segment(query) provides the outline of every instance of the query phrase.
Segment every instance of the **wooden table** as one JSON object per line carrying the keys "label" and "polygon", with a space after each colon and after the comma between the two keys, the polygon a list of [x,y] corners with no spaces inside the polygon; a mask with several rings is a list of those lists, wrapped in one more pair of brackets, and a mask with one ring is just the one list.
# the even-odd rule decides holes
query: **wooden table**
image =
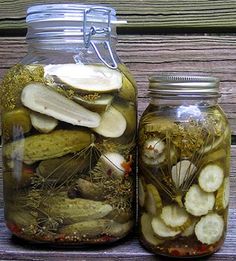
{"label": "wooden table", "polygon": [[[165,0],[158,1],[154,0],[145,1],[139,0],[114,0],[108,1],[88,0],[83,3],[102,3],[115,7],[121,20],[127,20],[128,24],[118,28],[119,38],[117,49],[119,55],[133,73],[138,83],[139,116],[148,104],[147,88],[149,75],[164,71],[203,73],[219,77],[221,81],[221,94],[220,103],[229,118],[232,128],[232,142],[231,195],[230,214],[228,234],[224,247],[220,251],[209,258],[211,260],[236,260],[236,180],[235,176],[236,168],[236,148],[235,144],[236,136],[236,26],[236,0],[175,0],[171,1]],[[94,259],[105,260],[155,260],[160,259],[144,250],[138,243],[136,234],[117,244],[107,247],[88,249],[55,249],[29,245],[19,240],[12,239],[3,222],[2,178],[0,174],[0,260],[90,260]],[[26,8],[33,3],[48,3],[56,1],[8,0],[1,0],[0,7],[0,75],[1,78],[6,70],[21,59],[27,52],[27,47],[25,41],[26,26],[25,21]]]}

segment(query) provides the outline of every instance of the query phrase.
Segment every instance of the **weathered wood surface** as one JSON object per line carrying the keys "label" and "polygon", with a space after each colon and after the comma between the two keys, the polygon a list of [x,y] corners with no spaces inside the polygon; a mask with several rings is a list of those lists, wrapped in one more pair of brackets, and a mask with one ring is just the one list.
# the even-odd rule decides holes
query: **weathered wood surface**
{"label": "weathered wood surface", "polygon": [[[1,208],[2,204],[1,199],[2,190],[1,173],[0,175],[0,248],[0,260],[35,260],[39,261],[48,260],[78,260],[78,258],[85,260],[124,260],[128,261],[135,260],[168,260],[158,257],[158,258],[153,255],[140,246],[136,236],[131,236],[127,239],[117,244],[105,247],[94,247],[90,249],[61,249],[48,247],[32,246],[16,239],[13,240],[10,233],[4,225],[3,216],[3,211]],[[231,162],[231,189],[230,200],[229,221],[227,238],[223,247],[215,254],[207,260],[217,260],[221,261],[228,260],[235,260],[236,238],[236,160],[236,146],[234,145],[231,150],[232,155]]]}
{"label": "weathered wood surface", "polygon": [[[138,27],[142,28],[145,26],[159,29],[168,28],[176,29],[177,28],[206,28],[209,30],[216,28],[224,29],[225,28],[236,28],[236,0],[180,0],[182,1],[175,0],[171,1],[167,0],[150,0],[146,1],[140,0],[118,0],[120,1],[112,0],[88,0],[82,2],[89,4],[102,4],[114,7],[117,11],[119,19],[126,19],[129,23],[125,27]],[[0,17],[0,28],[8,29],[11,28],[26,28],[25,19],[26,11],[27,7],[33,4],[48,3],[55,3],[53,0],[38,0],[34,1],[28,0],[1,0]],[[66,2],[63,0],[58,0],[56,3]],[[78,0],[72,0],[68,2],[78,2]]]}
{"label": "weathered wood surface", "polygon": [[[235,75],[236,69],[236,36],[201,36],[179,35],[166,36],[154,35],[140,36],[120,35],[117,47],[117,51],[123,62],[125,62],[132,72],[137,80],[139,95],[139,116],[148,104],[147,92],[149,75],[166,71],[174,71],[182,73],[186,72],[202,74],[208,74],[221,78],[221,90],[222,96],[219,100],[229,119],[233,130],[233,134],[236,134],[236,79]],[[0,55],[1,59],[0,68],[0,79],[6,70],[21,59],[27,52],[27,47],[23,37],[15,38],[6,38],[2,37],[0,40]]]}

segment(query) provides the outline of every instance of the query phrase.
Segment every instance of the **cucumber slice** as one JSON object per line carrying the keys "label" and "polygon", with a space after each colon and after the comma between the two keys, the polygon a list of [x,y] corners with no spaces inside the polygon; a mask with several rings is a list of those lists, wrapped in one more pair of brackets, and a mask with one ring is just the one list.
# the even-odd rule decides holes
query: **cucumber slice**
{"label": "cucumber slice", "polygon": [[147,190],[147,197],[145,203],[145,207],[149,214],[156,215],[158,211],[162,208],[162,201],[159,193],[157,189],[154,185],[150,184],[147,184],[146,188]]}
{"label": "cucumber slice", "polygon": [[181,230],[174,230],[167,226],[166,225],[159,216],[157,216],[153,218],[151,224],[154,232],[158,237],[165,238],[169,238],[174,237],[181,233]]}
{"label": "cucumber slice", "polygon": [[48,65],[44,67],[44,75],[47,79],[48,76],[55,76],[60,79],[63,83],[67,84],[67,85],[79,90],[91,92],[108,92],[118,90],[122,87],[122,75],[119,71],[111,69],[105,66],[95,65],[71,64],[60,64],[56,65]]}
{"label": "cucumber slice", "polygon": [[21,100],[24,105],[32,110],[52,117],[61,121],[69,123],[77,126],[94,127],[99,126],[100,122],[100,114],[96,113],[90,111],[53,90],[40,83],[31,83],[26,86],[23,90],[21,94]]}
{"label": "cucumber slice", "polygon": [[44,133],[48,133],[54,129],[58,124],[58,120],[53,118],[53,117],[48,116],[40,113],[35,112],[31,112],[30,115],[31,122],[34,128],[40,132]]}
{"label": "cucumber slice", "polygon": [[216,243],[222,237],[224,230],[224,222],[223,218],[219,215],[215,213],[211,213],[206,216],[202,217],[195,227],[195,233],[197,238],[201,243],[210,245]]}
{"label": "cucumber slice", "polygon": [[116,109],[112,106],[110,106],[107,111],[106,111],[102,114],[101,119],[99,126],[93,129],[95,132],[105,137],[116,138],[122,136],[126,129],[127,125],[127,123],[125,117]]}
{"label": "cucumber slice", "polygon": [[172,228],[180,230],[183,230],[187,225],[190,221],[189,219],[190,217],[189,215],[184,208],[181,208],[177,205],[170,205],[163,207],[162,212],[160,216],[166,225]]}
{"label": "cucumber slice", "polygon": [[152,228],[151,221],[152,221],[152,217],[146,213],[143,213],[141,217],[141,231],[145,240],[149,243],[155,246],[158,245],[159,245],[165,241],[160,239],[156,237],[155,238],[154,232]]}
{"label": "cucumber slice", "polygon": [[215,198],[214,193],[208,193],[202,190],[198,185],[195,184],[191,186],[189,190],[186,194],[185,199],[185,205],[187,212],[195,216],[200,216],[205,215],[209,212],[208,211],[213,209],[215,201]]}
{"label": "cucumber slice", "polygon": [[144,205],[146,196],[145,193],[145,184],[142,178],[139,178],[139,185],[138,192],[139,204],[142,208]]}
{"label": "cucumber slice", "polygon": [[201,188],[202,189],[206,192],[215,192],[221,185],[223,181],[224,175],[223,169],[217,165],[213,164],[209,164],[202,169],[199,175],[198,181]]}
{"label": "cucumber slice", "polygon": [[193,219],[192,217],[191,223],[181,234],[181,236],[185,237],[192,236],[194,233],[196,223],[200,220],[198,219],[197,218],[193,220]]}
{"label": "cucumber slice", "polygon": [[216,210],[220,210],[219,211],[223,210],[227,207],[229,203],[230,187],[229,181],[229,177],[228,177],[224,179],[223,183],[217,192],[216,198],[216,202],[215,206]]}
{"label": "cucumber slice", "polygon": [[171,171],[172,177],[172,179],[175,184],[176,188],[180,188],[183,183],[188,179],[193,176],[197,169],[196,167],[191,161],[187,160],[182,160],[177,163],[177,164],[173,166]]}

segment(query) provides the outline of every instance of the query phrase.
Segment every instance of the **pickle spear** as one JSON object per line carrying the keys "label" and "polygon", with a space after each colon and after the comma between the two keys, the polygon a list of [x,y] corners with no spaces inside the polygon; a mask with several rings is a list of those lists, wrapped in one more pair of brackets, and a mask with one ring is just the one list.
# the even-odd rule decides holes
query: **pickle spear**
{"label": "pickle spear", "polygon": [[73,125],[89,127],[98,127],[100,123],[100,117],[98,113],[92,112],[55,91],[40,83],[31,83],[26,86],[23,90],[21,96],[21,100],[24,105],[32,110],[52,117],[61,121],[66,122]]}
{"label": "pickle spear", "polygon": [[[23,155],[23,161],[27,164],[31,164],[37,161],[42,160],[59,157],[67,154],[77,152],[86,147],[90,145],[92,141],[91,133],[84,131],[80,130],[76,131],[72,130],[58,130],[52,132],[48,134],[41,134],[28,137],[23,140],[21,140],[10,143],[5,146],[3,154],[7,159],[16,160],[22,160]],[[23,143],[23,153],[22,150],[22,141]]]}

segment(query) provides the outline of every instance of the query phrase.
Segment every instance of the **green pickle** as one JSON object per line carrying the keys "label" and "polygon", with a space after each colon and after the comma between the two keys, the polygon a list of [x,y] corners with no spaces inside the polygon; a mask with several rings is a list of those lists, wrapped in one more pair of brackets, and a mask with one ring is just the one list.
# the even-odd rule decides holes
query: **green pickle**
{"label": "green pickle", "polygon": [[[6,225],[17,236],[33,242],[59,244],[88,244],[112,242],[122,238],[132,231],[134,223],[135,167],[136,101],[136,89],[135,82],[126,76],[128,70],[122,63],[115,71],[103,65],[58,64],[52,65],[17,65],[8,71],[2,82],[0,91],[3,129],[4,191]],[[80,70],[90,75],[91,79],[84,81],[80,79]],[[108,121],[114,116],[114,125]],[[97,74],[104,78],[95,78]]]}
{"label": "green pickle", "polygon": [[[152,100],[140,119],[139,132],[139,211],[140,241],[147,249],[157,254],[174,257],[197,257],[211,254],[218,250],[224,242],[227,226],[227,218],[229,199],[230,129],[225,115],[217,104],[211,103],[202,105],[191,105],[197,101],[190,101],[188,105],[182,106],[181,101],[172,100],[168,106],[165,102],[158,103],[155,96],[151,96]],[[179,112],[185,107],[184,114]]]}

